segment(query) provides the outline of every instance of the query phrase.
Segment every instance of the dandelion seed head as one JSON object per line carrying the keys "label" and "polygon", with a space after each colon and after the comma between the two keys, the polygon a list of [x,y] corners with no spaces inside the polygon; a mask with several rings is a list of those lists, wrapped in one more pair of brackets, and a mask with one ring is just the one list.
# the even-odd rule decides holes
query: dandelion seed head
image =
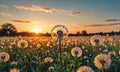
{"label": "dandelion seed head", "polygon": [[10,72],[20,72],[20,70],[15,68],[11,69],[10,68]]}
{"label": "dandelion seed head", "polygon": [[25,40],[19,40],[17,44],[18,47],[21,48],[27,48],[28,46],[28,42]]}
{"label": "dandelion seed head", "polygon": [[110,56],[109,56],[105,54],[98,54],[94,59],[94,63],[97,68],[102,69],[103,65],[104,65],[105,70],[106,69],[110,67],[111,63],[111,61]]}
{"label": "dandelion seed head", "polygon": [[48,68],[48,72],[54,72],[54,68],[55,67],[51,66]]}
{"label": "dandelion seed head", "polygon": [[82,54],[82,50],[78,47],[74,47],[71,51],[71,55],[75,57],[80,57]]}
{"label": "dandelion seed head", "polygon": [[51,31],[51,35],[54,40],[60,40],[60,41],[64,39],[68,36],[68,29],[63,25],[57,25],[53,27]]}
{"label": "dandelion seed head", "polygon": [[79,72],[94,72],[91,67],[86,66],[82,66],[76,71]]}
{"label": "dandelion seed head", "polygon": [[103,40],[102,36],[98,35],[93,36],[91,37],[90,41],[93,46],[102,45],[103,44]]}
{"label": "dandelion seed head", "polygon": [[7,62],[10,58],[9,54],[6,52],[0,52],[0,62]]}

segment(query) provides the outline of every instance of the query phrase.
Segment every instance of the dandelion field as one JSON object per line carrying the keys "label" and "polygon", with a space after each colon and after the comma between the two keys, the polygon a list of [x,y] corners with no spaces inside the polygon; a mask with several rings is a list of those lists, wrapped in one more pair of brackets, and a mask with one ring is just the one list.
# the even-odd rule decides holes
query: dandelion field
{"label": "dandelion field", "polygon": [[[105,36],[103,37],[104,41],[101,45],[93,46],[93,45],[90,40],[92,38],[90,37],[69,37],[65,40],[62,40],[61,43],[61,57],[60,59],[60,54],[59,43],[55,41],[54,42],[52,38],[40,37],[4,37],[0,38],[0,67],[0,72],[119,72],[120,70],[120,49],[119,51],[120,45],[120,37],[118,36]],[[9,55],[2,53],[1,52],[5,52]],[[94,42],[98,42],[100,41],[96,41]],[[101,64],[102,62],[103,64],[103,65]],[[72,48],[77,48],[75,49]],[[98,60],[101,59],[100,61]],[[103,62],[102,60],[103,58]],[[78,48],[80,49],[77,49]]]}
{"label": "dandelion field", "polygon": [[120,7],[120,0],[0,0],[0,72],[120,72]]}

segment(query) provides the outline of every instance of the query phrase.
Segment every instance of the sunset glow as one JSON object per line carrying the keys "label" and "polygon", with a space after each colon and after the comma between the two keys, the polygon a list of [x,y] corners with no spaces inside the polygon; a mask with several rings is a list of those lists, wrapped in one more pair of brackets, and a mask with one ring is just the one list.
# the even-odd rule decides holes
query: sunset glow
{"label": "sunset glow", "polygon": [[42,31],[41,28],[38,27],[34,27],[32,32],[35,32],[37,34],[41,32]]}

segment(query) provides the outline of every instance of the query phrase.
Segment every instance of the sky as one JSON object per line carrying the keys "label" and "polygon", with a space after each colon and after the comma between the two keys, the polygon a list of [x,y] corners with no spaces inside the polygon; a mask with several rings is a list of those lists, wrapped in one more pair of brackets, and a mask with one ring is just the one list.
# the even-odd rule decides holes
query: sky
{"label": "sky", "polygon": [[120,31],[120,0],[0,0],[0,25],[4,24],[5,23],[10,23],[12,24],[17,28],[18,32],[23,31],[34,32],[35,30],[35,29],[40,31],[42,33],[51,32],[51,29],[56,25],[65,25],[68,29],[70,34],[71,33],[75,33],[78,31],[86,30],[89,33],[101,32]]}

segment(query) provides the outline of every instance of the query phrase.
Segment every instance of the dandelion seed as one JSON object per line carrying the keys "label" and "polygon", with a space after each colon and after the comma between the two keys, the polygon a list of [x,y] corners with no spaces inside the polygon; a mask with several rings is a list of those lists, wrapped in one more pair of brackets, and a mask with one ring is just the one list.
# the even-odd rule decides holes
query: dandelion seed
{"label": "dandelion seed", "polygon": [[94,59],[94,63],[97,68],[102,69],[104,65],[104,69],[106,69],[110,67],[111,63],[111,61],[110,56],[109,56],[105,54],[98,54]]}
{"label": "dandelion seed", "polygon": [[28,46],[28,42],[25,40],[19,40],[17,44],[18,47],[21,48],[27,48]]}
{"label": "dandelion seed", "polygon": [[82,50],[78,47],[74,47],[71,51],[71,55],[75,57],[80,57],[82,54]]}
{"label": "dandelion seed", "polygon": [[91,67],[86,66],[82,66],[76,71],[79,72],[94,72]]}
{"label": "dandelion seed", "polygon": [[0,62],[7,62],[10,58],[9,54],[6,52],[0,52]]}

